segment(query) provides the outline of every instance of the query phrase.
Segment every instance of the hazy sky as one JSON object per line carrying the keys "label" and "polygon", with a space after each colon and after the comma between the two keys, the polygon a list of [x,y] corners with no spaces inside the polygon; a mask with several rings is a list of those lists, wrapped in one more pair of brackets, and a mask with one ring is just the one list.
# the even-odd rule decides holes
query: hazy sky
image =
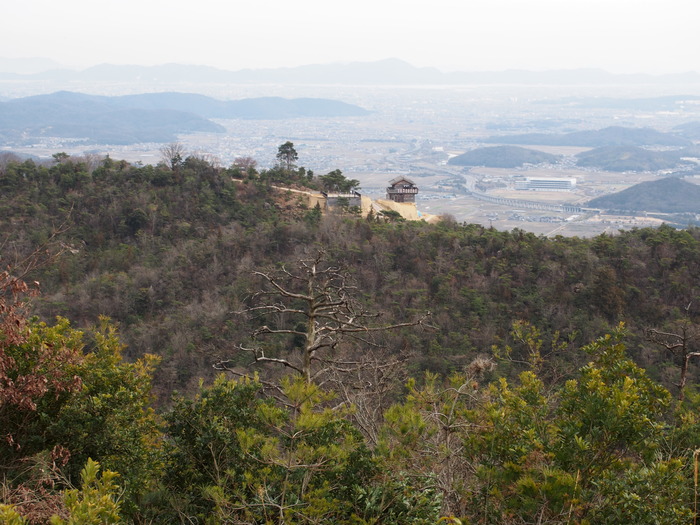
{"label": "hazy sky", "polygon": [[443,70],[494,71],[515,68],[539,70],[561,68],[598,67],[613,72],[641,72],[656,73],[700,71],[700,2],[693,0],[362,0],[343,1],[321,0],[59,0],[7,0],[3,13],[4,24],[0,36],[0,58],[45,57],[69,66],[82,67],[103,63],[156,65],[170,62],[210,65],[230,70],[400,58],[418,66],[434,66]]}

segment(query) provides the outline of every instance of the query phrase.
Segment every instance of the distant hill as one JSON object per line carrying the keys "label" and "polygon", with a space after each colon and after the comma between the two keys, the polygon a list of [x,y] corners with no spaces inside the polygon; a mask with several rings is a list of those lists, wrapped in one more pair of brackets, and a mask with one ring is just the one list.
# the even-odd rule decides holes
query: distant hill
{"label": "distant hill", "polygon": [[83,139],[89,143],[129,144],[143,142],[169,142],[175,140],[178,133],[205,132],[224,132],[223,127],[191,112],[168,109],[145,110],[116,105],[111,98],[67,92],[60,92],[49,95],[42,95],[11,100],[0,104],[0,136],[7,142],[21,141],[32,142],[37,137],[54,137]]}
{"label": "distant hill", "polygon": [[700,140],[700,122],[695,121],[682,124],[673,128],[676,133],[681,136],[687,139],[692,140]]}
{"label": "distant hill", "polygon": [[0,102],[0,138],[7,142],[31,141],[38,137],[80,138],[91,143],[129,144],[143,142],[172,142],[178,134],[197,132],[224,132],[226,128],[208,119],[215,118],[225,119],[236,118],[263,119],[311,117],[336,117],[365,115],[369,112],[357,106],[338,101],[325,99],[308,99],[258,98],[233,101],[223,101],[200,95],[183,93],[160,93],[114,97],[88,95],[64,91],[46,95],[41,95]]}
{"label": "distant hill", "polygon": [[506,144],[519,144],[587,147],[620,146],[671,146],[682,147],[692,145],[692,141],[676,135],[662,132],[649,128],[629,128],[617,126],[613,126],[598,130],[589,130],[573,132],[565,134],[557,134],[535,133],[505,136],[496,136],[487,138],[483,142]]}
{"label": "distant hill", "polygon": [[626,171],[654,171],[677,168],[682,165],[689,164],[681,159],[684,150],[666,151],[652,151],[632,146],[605,146],[577,154],[577,167],[592,167],[607,171],[621,172]]}
{"label": "distant hill", "polygon": [[558,156],[539,151],[513,146],[494,146],[492,147],[479,148],[465,153],[449,160],[449,164],[461,166],[480,166],[504,168],[512,168],[519,167],[527,163],[531,164],[554,163],[561,158]]}
{"label": "distant hill", "polygon": [[597,198],[592,200],[588,203],[589,207],[609,210],[642,212],[677,213],[700,213],[700,186],[676,177],[668,177],[657,180],[638,184],[618,193]]}

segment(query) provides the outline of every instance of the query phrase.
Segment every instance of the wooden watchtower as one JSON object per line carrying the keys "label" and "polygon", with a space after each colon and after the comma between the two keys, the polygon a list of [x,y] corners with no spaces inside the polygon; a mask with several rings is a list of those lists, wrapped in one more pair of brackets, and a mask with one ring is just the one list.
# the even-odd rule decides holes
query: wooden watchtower
{"label": "wooden watchtower", "polygon": [[418,189],[414,182],[408,178],[403,176],[399,176],[389,181],[389,187],[387,187],[387,199],[395,202],[404,203],[415,203],[415,199]]}

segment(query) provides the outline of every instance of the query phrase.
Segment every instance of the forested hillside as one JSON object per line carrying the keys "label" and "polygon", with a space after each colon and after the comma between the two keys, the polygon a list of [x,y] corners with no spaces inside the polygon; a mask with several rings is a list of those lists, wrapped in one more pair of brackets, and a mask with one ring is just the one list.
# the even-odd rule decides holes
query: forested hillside
{"label": "forested hillside", "polygon": [[506,168],[520,167],[527,163],[531,164],[554,163],[561,159],[560,157],[539,151],[513,146],[496,146],[492,147],[479,148],[454,157],[449,160],[449,164],[464,166],[482,166]]}
{"label": "forested hillside", "polygon": [[137,166],[107,158],[97,161],[58,155],[49,166],[9,160],[0,167],[3,283],[0,353],[0,458],[4,487],[0,517],[11,523],[44,523],[54,513],[56,523],[91,512],[90,501],[98,501],[105,520],[78,523],[437,523],[441,516],[449,523],[692,523],[697,486],[693,476],[700,440],[696,329],[699,314],[700,230],[642,229],[591,238],[544,238],[519,230],[505,232],[444,218],[438,225],[358,215],[349,209],[325,213],[306,207],[295,192],[274,188],[320,188],[342,175],[336,171],[323,178],[290,162],[259,173],[250,161],[223,169],[199,157],[173,158],[169,165]]}
{"label": "forested hillside", "polygon": [[666,151],[656,152],[632,146],[606,146],[576,154],[577,160],[576,164],[581,167],[592,167],[616,172],[635,171],[656,171],[672,169],[680,169],[685,165],[691,164],[683,158],[689,156],[684,150]]}
{"label": "forested hillside", "polygon": [[603,196],[589,201],[588,205],[592,207],[613,210],[629,210],[668,213],[690,213],[695,214],[700,213],[700,186],[678,177],[665,177],[657,180],[641,183],[630,187],[618,193]]}

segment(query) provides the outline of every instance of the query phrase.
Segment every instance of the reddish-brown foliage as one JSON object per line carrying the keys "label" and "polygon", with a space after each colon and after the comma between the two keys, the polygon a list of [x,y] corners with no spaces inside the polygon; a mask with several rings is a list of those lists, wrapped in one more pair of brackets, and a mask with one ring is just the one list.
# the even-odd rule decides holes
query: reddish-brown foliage
{"label": "reddish-brown foliage", "polygon": [[[80,350],[46,342],[35,342],[31,341],[26,312],[26,299],[38,292],[38,282],[30,287],[25,281],[12,275],[8,269],[0,273],[0,420],[11,411],[28,412],[36,410],[36,402],[49,392],[58,395],[63,392],[74,391],[81,387],[80,377],[68,373],[69,365],[77,363],[81,357]],[[2,437],[11,446],[19,448],[20,444],[15,442],[13,429],[3,426]]]}

